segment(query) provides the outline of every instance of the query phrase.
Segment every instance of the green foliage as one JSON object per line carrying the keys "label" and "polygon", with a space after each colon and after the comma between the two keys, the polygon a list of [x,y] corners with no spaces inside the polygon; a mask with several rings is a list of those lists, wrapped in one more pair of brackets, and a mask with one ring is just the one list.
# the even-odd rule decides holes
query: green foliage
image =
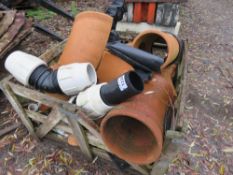
{"label": "green foliage", "polygon": [[71,9],[70,7],[71,11],[71,13],[74,17],[78,12],[77,3],[76,1],[72,1],[71,4]]}
{"label": "green foliage", "polygon": [[50,11],[43,8],[38,8],[36,9],[31,9],[26,11],[27,18],[28,17],[32,17],[37,20],[43,20],[51,18],[55,15],[55,13]]}

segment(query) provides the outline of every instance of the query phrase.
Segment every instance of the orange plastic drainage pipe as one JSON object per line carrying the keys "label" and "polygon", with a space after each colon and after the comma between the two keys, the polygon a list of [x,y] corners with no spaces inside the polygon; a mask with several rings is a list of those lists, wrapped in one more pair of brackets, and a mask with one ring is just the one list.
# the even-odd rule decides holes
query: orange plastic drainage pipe
{"label": "orange plastic drainage pipe", "polygon": [[133,46],[134,47],[139,48],[145,50],[149,52],[152,52],[153,43],[156,42],[164,42],[167,46],[167,55],[164,59],[165,62],[164,63],[161,67],[161,69],[163,69],[170,65],[177,57],[179,53],[180,50],[179,43],[176,37],[171,34],[159,31],[160,30],[151,29],[153,30],[148,30],[141,33],[134,39],[132,44]]}
{"label": "orange plastic drainage pipe", "polygon": [[131,70],[134,70],[134,68],[129,64],[124,61],[120,58],[114,55],[107,51],[105,51],[102,58],[101,62],[98,68],[97,69],[97,73],[98,81],[99,83],[108,82]]}
{"label": "orange plastic drainage pipe", "polygon": [[169,82],[160,74],[155,74],[153,78],[149,83],[145,84],[145,88],[144,92],[124,103],[123,103],[108,113],[101,123],[100,131],[104,142],[108,148],[112,153],[125,160],[133,163],[142,165],[151,163],[159,159],[160,155],[162,151],[163,144],[164,128],[164,117],[168,106],[172,103],[174,99],[173,90]]}
{"label": "orange plastic drainage pipe", "polygon": [[59,65],[88,62],[92,64],[95,68],[99,65],[102,55],[107,43],[111,29],[113,20],[110,16],[103,13],[97,12],[87,11],[78,14],[75,19],[71,33],[68,39],[67,43],[61,56],[58,62]]}

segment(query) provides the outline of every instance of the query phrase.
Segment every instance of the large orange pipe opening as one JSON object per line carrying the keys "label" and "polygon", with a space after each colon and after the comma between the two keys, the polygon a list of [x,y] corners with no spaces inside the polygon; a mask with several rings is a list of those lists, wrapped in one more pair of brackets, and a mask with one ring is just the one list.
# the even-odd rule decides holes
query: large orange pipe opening
{"label": "large orange pipe opening", "polygon": [[148,164],[156,161],[159,157],[162,151],[163,142],[164,124],[164,117],[167,109],[169,105],[171,105],[174,99],[173,89],[170,83],[160,74],[155,74],[152,80],[146,84],[144,92],[124,103],[123,103],[108,113],[101,123],[101,134],[104,141],[107,146],[111,151],[113,153],[119,157],[127,161],[138,164]]}

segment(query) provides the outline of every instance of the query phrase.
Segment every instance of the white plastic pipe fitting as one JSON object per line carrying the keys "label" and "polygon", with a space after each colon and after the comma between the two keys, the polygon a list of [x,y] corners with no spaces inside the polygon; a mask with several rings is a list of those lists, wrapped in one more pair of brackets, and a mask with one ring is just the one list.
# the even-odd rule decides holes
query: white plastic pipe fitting
{"label": "white plastic pipe fitting", "polygon": [[[58,68],[57,73],[57,81],[61,91],[65,94],[69,96],[73,95],[77,95],[80,91],[82,91],[91,86],[97,83],[97,76],[94,67],[89,63],[73,63],[75,64],[64,65]],[[29,54],[19,51],[15,51],[7,57],[5,64],[5,68],[21,83],[25,85],[29,85],[29,80],[34,71],[40,66],[43,65],[47,66],[45,62],[39,58]]]}
{"label": "white plastic pipe fitting", "polygon": [[6,70],[12,74],[16,80],[25,85],[29,85],[29,79],[34,70],[38,67],[42,65],[46,65],[46,63],[42,60],[32,55],[25,53],[21,51],[15,51],[8,56],[5,62],[5,66]]}
{"label": "white plastic pipe fitting", "polygon": [[57,77],[59,85],[61,89],[65,94],[69,96],[76,95],[81,91],[82,91],[91,86],[97,83],[97,76],[95,70],[95,68],[89,63],[75,63],[71,64],[62,66],[58,69]]}
{"label": "white plastic pipe fitting", "polygon": [[82,108],[91,119],[96,120],[104,116],[107,112],[113,108],[113,106],[109,106],[104,103],[102,99],[100,93],[100,91],[101,87],[105,84],[98,84],[100,85],[96,85],[92,86],[79,94],[76,99],[76,105]]}

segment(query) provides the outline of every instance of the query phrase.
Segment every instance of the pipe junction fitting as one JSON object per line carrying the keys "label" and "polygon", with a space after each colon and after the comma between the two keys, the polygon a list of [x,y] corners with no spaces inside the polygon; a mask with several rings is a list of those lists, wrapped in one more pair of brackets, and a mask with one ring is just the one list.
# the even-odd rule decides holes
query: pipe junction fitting
{"label": "pipe junction fitting", "polygon": [[113,20],[111,16],[98,12],[87,11],[78,14],[75,19],[71,33],[68,39],[67,43],[61,56],[58,62],[59,65],[63,65],[67,64],[88,62],[92,64],[96,69],[99,64],[106,45],[108,40],[112,25]]}
{"label": "pipe junction fitting", "polygon": [[56,93],[62,92],[67,95],[75,95],[79,92],[89,87],[97,82],[97,78],[96,73],[94,68],[91,64],[87,63],[76,63],[62,66],[57,69],[59,70],[53,70],[49,68],[43,60],[32,55],[19,51],[15,51],[8,56],[5,62],[5,68],[21,83],[25,85],[29,85],[33,86],[37,89],[43,90]]}
{"label": "pipe junction fitting", "polygon": [[133,47],[135,47],[146,51],[152,53],[152,50],[154,42],[162,42],[166,44],[167,46],[167,55],[164,59],[164,63],[161,67],[161,69],[163,69],[170,65],[170,64],[174,62],[178,55],[180,51],[179,41],[178,41],[176,37],[169,33],[162,32],[154,29],[150,29],[152,30],[147,30],[141,33],[134,39],[132,43]]}
{"label": "pipe junction fitting", "polygon": [[161,154],[163,145],[164,125],[164,118],[167,107],[173,102],[173,93],[172,88],[169,82],[160,74],[154,74],[153,79],[145,85],[145,89],[144,92],[134,97],[128,101],[121,104],[116,108],[112,109],[102,121],[100,129],[102,137],[104,142],[112,153],[124,160],[134,163],[143,165],[144,164],[149,164],[157,160]]}
{"label": "pipe junction fitting", "polygon": [[135,95],[138,94],[143,91],[144,86],[143,82],[136,72],[131,71],[108,83],[104,83],[97,85],[95,85],[80,93],[79,94],[76,99],[76,105],[82,108],[86,113],[90,117],[94,120],[96,120],[102,117],[103,116],[116,105],[117,105]]}

